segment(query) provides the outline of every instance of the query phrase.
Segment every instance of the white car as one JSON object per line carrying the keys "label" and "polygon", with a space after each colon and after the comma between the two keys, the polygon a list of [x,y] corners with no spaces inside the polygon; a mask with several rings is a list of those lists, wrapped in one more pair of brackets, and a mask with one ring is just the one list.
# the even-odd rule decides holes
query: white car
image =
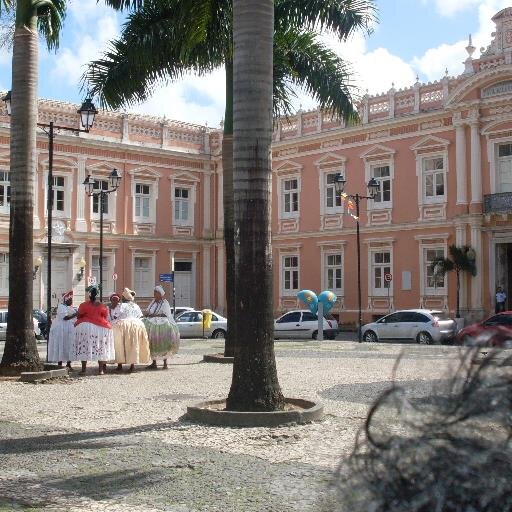
{"label": "white car", "polygon": [[218,314],[219,313],[212,312],[212,319],[210,328],[203,330],[203,315],[202,311],[193,310],[183,312],[175,319],[180,333],[180,338],[200,338],[204,337],[213,338],[225,338],[227,330],[227,319]]}
{"label": "white car", "polygon": [[[274,339],[296,339],[300,338],[309,339],[317,339],[318,333],[318,316],[307,310],[295,310],[286,313],[274,321]],[[323,328],[324,338],[334,340],[338,332],[338,324],[336,320],[332,315],[328,315],[328,317],[323,319]]]}
{"label": "white car", "polygon": [[[8,310],[0,310],[0,340],[6,340],[7,322],[7,318]],[[39,322],[33,316],[34,333],[37,339],[41,337],[41,332],[39,326]]]}
{"label": "white car", "polygon": [[436,310],[418,309],[405,310],[397,311],[387,315],[375,322],[364,325],[361,331],[363,340],[367,342],[376,342],[382,340],[414,340],[418,343],[423,344],[427,344],[438,343],[450,340],[455,337],[457,330],[456,322],[447,316],[445,312]]}
{"label": "white car", "polygon": [[195,309],[190,307],[180,306],[176,306],[176,312],[174,312],[174,308],[171,307],[171,311],[174,317],[175,318],[179,317],[182,313],[189,311],[195,311]]}

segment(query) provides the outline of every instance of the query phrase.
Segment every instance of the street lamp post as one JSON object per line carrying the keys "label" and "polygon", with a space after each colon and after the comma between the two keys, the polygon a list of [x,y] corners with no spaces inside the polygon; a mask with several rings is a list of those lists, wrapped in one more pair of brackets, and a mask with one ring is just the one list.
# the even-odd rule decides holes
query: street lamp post
{"label": "street lamp post", "polygon": [[99,190],[94,191],[94,187],[96,180],[89,174],[83,183],[85,187],[86,193],[89,197],[98,197],[100,215],[100,243],[99,266],[99,279],[100,301],[103,299],[103,287],[102,283],[103,279],[103,224],[104,208],[103,206],[105,198],[111,193],[115,192],[119,187],[121,176],[116,169],[113,169],[109,176],[109,188],[104,191],[100,185]]}
{"label": "street lamp post", "polygon": [[[49,124],[39,123],[36,124],[48,135],[49,145],[48,175],[47,188],[47,232],[47,291],[47,340],[49,335],[49,330],[51,326],[51,301],[52,297],[51,286],[52,235],[53,191],[53,164],[54,142],[55,132],[66,131],[77,134],[81,132],[88,133],[94,124],[95,117],[98,112],[91,99],[88,96],[82,104],[80,108],[77,112],[80,117],[80,124],[83,128],[75,128],[64,126],[55,125],[52,120]],[[6,95],[2,98],[6,105],[8,115],[11,115],[11,91],[8,91]]]}
{"label": "street lamp post", "polygon": [[[346,198],[354,200],[356,208],[356,233],[357,255],[357,278],[358,300],[358,342],[362,342],[361,336],[362,318],[362,304],[361,281],[361,265],[360,242],[360,224],[359,220],[360,216],[360,202],[362,199],[373,200],[380,190],[380,184],[375,178],[371,178],[367,185],[368,192],[369,196],[365,196],[358,194],[346,194]],[[334,180],[336,193],[341,196],[343,194],[346,183],[346,178],[340,173],[336,173]]]}

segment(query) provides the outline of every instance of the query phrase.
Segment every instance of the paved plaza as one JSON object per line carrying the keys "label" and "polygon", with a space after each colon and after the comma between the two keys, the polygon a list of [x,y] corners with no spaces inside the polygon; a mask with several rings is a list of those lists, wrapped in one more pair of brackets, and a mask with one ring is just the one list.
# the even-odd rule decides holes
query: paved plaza
{"label": "paved plaza", "polygon": [[425,396],[436,383],[443,381],[460,358],[456,347],[391,344],[358,344],[351,341],[319,342],[276,342],[276,355],[280,382],[286,396],[320,400],[325,406],[326,418],[318,423],[277,428],[228,428],[197,425],[182,421],[186,406],[202,400],[225,398],[230,387],[231,365],[202,363],[203,354],[222,351],[222,342],[203,340],[184,340],[168,371],[98,375],[77,376],[77,372],[68,380],[36,385],[5,380],[0,382],[0,453],[2,470],[0,474],[0,510],[63,511],[144,511],[200,512],[205,511],[242,512],[265,511],[283,512],[320,510],[334,470],[349,453],[371,403],[389,384],[397,356],[404,354],[394,377],[414,396]]}

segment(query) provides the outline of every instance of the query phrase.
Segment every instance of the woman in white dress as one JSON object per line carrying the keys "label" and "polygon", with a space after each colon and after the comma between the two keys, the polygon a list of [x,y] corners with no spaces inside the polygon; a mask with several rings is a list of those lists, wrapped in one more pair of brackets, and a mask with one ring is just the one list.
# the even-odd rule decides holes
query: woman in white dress
{"label": "woman in white dress", "polygon": [[154,299],[145,311],[143,321],[147,331],[149,340],[152,362],[148,369],[157,369],[157,358],[163,358],[163,369],[168,369],[167,358],[178,351],[179,345],[179,331],[174,319],[169,302],[164,298],[165,292],[161,286],[154,287]]}
{"label": "woman in white dress", "polygon": [[97,286],[92,286],[85,289],[89,294],[89,301],[82,303],[78,310],[77,321],[75,324],[74,349],[74,359],[82,361],[82,374],[86,373],[87,361],[98,361],[98,373],[102,376],[105,372],[106,366],[106,362],[115,359],[114,345],[114,341],[111,324],[108,320],[108,311],[106,306],[97,300],[97,296],[99,291]]}
{"label": "woman in white dress", "polygon": [[75,328],[73,319],[77,317],[77,312],[76,308],[72,307],[73,297],[73,291],[71,290],[62,294],[62,302],[57,309],[56,317],[53,321],[50,329],[48,345],[48,361],[53,362],[58,362],[59,367],[62,367],[64,361],[66,361],[66,367],[71,369],[71,362],[73,359],[73,346],[74,332]]}
{"label": "woman in white dress", "polygon": [[114,334],[116,361],[118,364],[117,371],[122,371],[124,364],[130,364],[129,372],[135,371],[135,364],[144,364],[150,362],[150,352],[148,336],[144,323],[141,319],[143,315],[139,306],[134,302],[135,292],[126,287],[122,294],[122,302],[120,309],[119,317],[114,326]]}

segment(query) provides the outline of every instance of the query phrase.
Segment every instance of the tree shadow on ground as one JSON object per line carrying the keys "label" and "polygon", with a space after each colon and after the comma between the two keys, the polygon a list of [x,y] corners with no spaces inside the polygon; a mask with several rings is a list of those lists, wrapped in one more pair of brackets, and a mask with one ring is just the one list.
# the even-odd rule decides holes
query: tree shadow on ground
{"label": "tree shadow on ground", "polygon": [[[379,395],[393,386],[393,381],[375,381],[377,382],[357,383],[350,383],[338,384],[324,390],[319,393],[320,397],[331,400],[365,404],[372,404],[379,396]],[[436,379],[432,380],[419,380],[397,381],[394,384],[399,387],[416,400],[420,399],[431,394],[433,389],[441,389],[451,383],[450,379]]]}
{"label": "tree shadow on ground", "polygon": [[[36,436],[26,437],[18,437],[8,438],[0,440],[0,454],[15,454],[72,449],[76,448],[85,449],[93,449],[109,447],[115,442],[108,443],[108,439],[123,436],[127,436],[160,430],[168,430],[178,425],[184,425],[179,419],[175,421],[163,422],[109,430],[95,431],[84,431],[60,434],[44,434]],[[87,443],[83,442],[90,440],[98,440],[95,442]]]}

